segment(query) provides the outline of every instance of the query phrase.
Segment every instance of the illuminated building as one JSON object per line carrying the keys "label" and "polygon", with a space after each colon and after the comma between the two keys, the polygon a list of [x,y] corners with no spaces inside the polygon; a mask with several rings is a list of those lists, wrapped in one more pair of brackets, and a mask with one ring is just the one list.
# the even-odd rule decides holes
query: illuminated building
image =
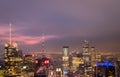
{"label": "illuminated building", "polygon": [[27,71],[31,71],[29,70],[34,71],[34,63],[35,61],[34,56],[35,58],[34,54],[30,55],[24,55],[23,60],[23,64],[24,66],[22,67],[26,67],[22,70]]}
{"label": "illuminated building", "polygon": [[114,56],[109,54],[104,54],[100,55],[100,53],[97,53],[96,58],[96,66],[95,70],[96,74],[95,72],[96,76],[101,75],[103,75],[105,77],[119,77],[119,70],[120,68],[117,57]]}
{"label": "illuminated building", "polygon": [[75,52],[71,52],[70,55],[70,61],[69,59],[70,65],[70,71],[68,72],[72,73],[77,74],[77,73],[82,74],[84,69],[83,64],[84,66],[84,62],[82,57],[84,57],[81,55],[83,54],[78,51],[73,51]]}
{"label": "illuminated building", "polygon": [[85,40],[83,46],[83,50],[82,54],[83,54],[84,68],[84,76],[87,77],[92,77],[92,73],[91,60],[91,53],[89,49],[89,45],[88,41]]}
{"label": "illuminated building", "polygon": [[94,66],[95,66],[96,60],[96,56],[95,47],[91,47],[91,65]]}
{"label": "illuminated building", "polygon": [[5,44],[4,53],[4,59],[5,69],[5,73],[4,71],[5,76],[12,76],[21,75],[21,69],[22,71],[21,67],[22,69],[21,63],[22,65],[22,58],[19,56],[18,51],[19,53],[17,46],[16,48],[15,44],[11,45],[8,43]]}
{"label": "illuminated building", "polygon": [[102,57],[101,54],[97,53],[96,56],[96,61],[101,62],[102,61]]}
{"label": "illuminated building", "polygon": [[64,46],[63,49],[63,55],[62,60],[63,64],[62,62],[63,71],[63,74],[67,74],[69,69],[69,47],[68,46]]}
{"label": "illuminated building", "polygon": [[34,73],[35,71],[34,77],[47,77],[49,69],[48,71],[48,67],[49,67],[51,62],[49,58],[44,58],[46,57],[42,58],[39,58],[35,59],[35,65],[34,69],[35,67]]}
{"label": "illuminated building", "polygon": [[84,65],[86,66],[90,66],[90,56],[89,45],[88,41],[85,40],[84,42],[83,49],[83,55]]}
{"label": "illuminated building", "polygon": [[102,62],[98,63],[100,62],[96,62],[97,67],[96,70],[96,76],[98,76],[99,77],[100,75],[104,77],[118,77],[116,76],[115,75],[115,66],[113,62],[111,61],[106,61]]}
{"label": "illuminated building", "polygon": [[84,64],[82,57],[78,57],[74,56],[73,58],[72,56],[72,67],[71,68],[72,72],[75,72],[83,68],[81,68],[82,66],[81,67],[79,66]]}
{"label": "illuminated building", "polygon": [[4,52],[4,64],[5,68],[4,73],[5,77],[12,76],[12,77],[15,76],[21,75],[22,68],[21,70],[22,67],[21,65],[22,63],[22,52],[18,50],[18,47],[16,43],[12,43],[12,42],[11,38],[12,40],[11,34],[12,36],[11,29],[11,23],[10,26],[10,42],[9,43],[5,43]]}

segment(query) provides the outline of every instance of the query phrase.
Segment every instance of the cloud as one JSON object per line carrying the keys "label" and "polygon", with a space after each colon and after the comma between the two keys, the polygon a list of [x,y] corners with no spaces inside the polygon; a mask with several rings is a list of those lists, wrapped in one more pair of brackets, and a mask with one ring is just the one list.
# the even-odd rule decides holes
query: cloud
{"label": "cloud", "polygon": [[[13,40],[17,41],[18,42],[25,43],[23,44],[30,45],[41,44],[42,40],[43,37],[41,36],[33,36],[35,37],[31,36],[27,36],[21,35],[17,35]],[[44,36],[45,40],[44,38],[45,41],[58,38],[58,36],[52,35],[48,35]]]}
{"label": "cloud", "polygon": [[[92,39],[96,41],[98,43],[100,40],[103,45],[106,39],[108,41],[105,43],[109,45],[109,43],[107,43],[112,41],[114,43],[110,46],[112,50],[112,45],[114,47],[116,39],[120,37],[120,21],[119,23],[120,17],[120,2],[119,0],[115,1],[111,0],[98,0],[100,1],[92,0],[87,1],[85,0],[65,0],[67,1],[61,0],[53,0],[49,1],[49,0],[44,1],[38,0],[34,1],[30,0],[23,1],[25,0],[15,1],[17,0],[7,1],[3,0],[5,1],[0,1],[0,10],[1,8],[0,17],[0,39],[6,41],[8,41],[9,35],[9,29],[7,28],[6,27],[9,22],[12,22],[14,27],[13,30],[13,40],[21,42],[23,44],[28,45],[32,45],[41,43],[41,37],[42,33],[46,33],[46,40],[52,39],[53,48],[55,48],[54,45],[58,47],[57,45],[64,43],[64,40],[70,40],[79,42],[81,38],[88,39]],[[61,38],[61,42],[60,42],[56,44],[56,38]],[[77,43],[76,42],[73,44],[75,45]],[[116,41],[119,42],[119,40]]]}
{"label": "cloud", "polygon": [[[42,41],[43,36],[32,36],[24,35],[20,35],[22,34],[18,32],[16,33],[15,34],[13,30],[12,34],[13,32],[12,36],[12,40],[13,42],[17,42],[22,43],[26,45],[33,45],[41,43]],[[0,26],[0,34],[1,38],[0,38],[4,43],[5,41],[8,42],[9,40],[9,27],[4,26]],[[60,38],[56,35],[45,35],[44,38],[45,41],[48,40]],[[15,28],[14,30],[16,31]]]}

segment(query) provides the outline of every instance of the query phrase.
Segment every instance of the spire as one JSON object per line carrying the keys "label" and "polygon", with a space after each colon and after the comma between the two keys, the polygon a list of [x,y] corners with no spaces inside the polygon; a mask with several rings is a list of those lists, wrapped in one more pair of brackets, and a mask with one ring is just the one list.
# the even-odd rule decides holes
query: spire
{"label": "spire", "polygon": [[44,45],[45,40],[44,33],[42,33],[42,52],[44,53],[45,52]]}
{"label": "spire", "polygon": [[9,38],[9,42],[11,46],[12,44],[12,27],[11,29],[12,24],[10,22],[9,24],[10,29]]}

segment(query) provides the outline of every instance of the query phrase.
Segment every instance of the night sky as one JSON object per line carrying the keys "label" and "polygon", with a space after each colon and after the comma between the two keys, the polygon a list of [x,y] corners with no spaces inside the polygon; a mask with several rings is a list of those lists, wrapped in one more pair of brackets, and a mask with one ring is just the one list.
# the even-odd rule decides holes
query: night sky
{"label": "night sky", "polygon": [[95,46],[97,50],[102,52],[106,51],[111,52],[119,52],[120,50],[120,0],[0,0],[0,48],[1,52],[3,51],[4,47],[4,43],[9,41],[9,23],[12,23],[12,33],[13,39],[12,37],[13,42],[17,42],[20,49],[21,49],[25,52],[32,51],[40,51],[41,49],[41,39],[42,33],[44,33],[45,39],[45,50],[48,52],[54,51],[57,52],[62,51],[62,47],[66,45],[70,47],[70,51],[77,50],[81,50],[81,45],[84,40],[88,40],[89,41],[91,46]]}

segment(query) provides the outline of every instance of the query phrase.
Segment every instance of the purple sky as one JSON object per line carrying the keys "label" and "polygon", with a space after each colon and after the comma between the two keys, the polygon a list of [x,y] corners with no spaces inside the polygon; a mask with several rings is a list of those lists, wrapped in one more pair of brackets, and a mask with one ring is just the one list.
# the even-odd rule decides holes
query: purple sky
{"label": "purple sky", "polygon": [[24,52],[28,51],[39,50],[41,49],[41,38],[43,32],[45,35],[45,45],[46,51],[62,51],[62,46],[66,45],[70,46],[70,50],[79,49],[81,48],[81,44],[84,39],[89,40],[91,45],[95,45],[98,50],[103,51],[114,51],[119,52],[120,50],[120,0],[69,0],[0,0],[0,40],[1,40],[0,44],[1,51],[3,48],[3,43],[8,42],[9,36],[9,22],[13,23],[12,24],[13,30],[13,40],[18,43],[20,49],[21,48]]}

